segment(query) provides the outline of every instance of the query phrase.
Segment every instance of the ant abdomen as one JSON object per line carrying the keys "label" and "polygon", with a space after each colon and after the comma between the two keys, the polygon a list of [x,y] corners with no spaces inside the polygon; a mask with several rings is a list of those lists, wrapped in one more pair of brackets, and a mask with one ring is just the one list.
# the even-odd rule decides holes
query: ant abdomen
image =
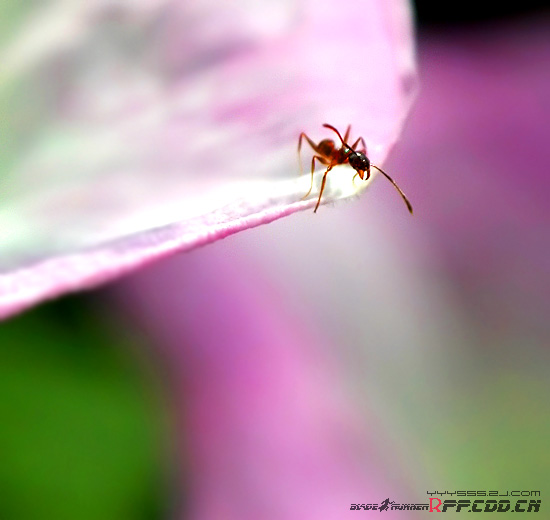
{"label": "ant abdomen", "polygon": [[331,157],[334,153],[335,148],[335,144],[333,140],[327,139],[323,139],[325,140],[320,141],[317,146],[317,152],[322,155],[326,157]]}

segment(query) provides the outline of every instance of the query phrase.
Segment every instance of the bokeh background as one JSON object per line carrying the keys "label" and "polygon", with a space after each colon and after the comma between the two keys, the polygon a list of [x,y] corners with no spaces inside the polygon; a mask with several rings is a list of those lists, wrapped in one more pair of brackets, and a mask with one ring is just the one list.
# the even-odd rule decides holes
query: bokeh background
{"label": "bokeh background", "polygon": [[550,437],[550,338],[549,155],[547,141],[550,131],[550,16],[532,1],[483,12],[475,2],[461,2],[460,12],[418,1],[417,6],[421,89],[403,136],[384,167],[398,181],[416,208],[412,219],[389,184],[380,178],[360,199],[293,216],[167,260],[99,291],[60,298],[0,325],[0,519],[160,519],[177,515],[182,518],[321,518],[311,502],[328,503],[320,494],[333,494],[336,503],[347,516],[350,502],[379,502],[388,496],[398,502],[426,502],[426,490],[542,490],[543,509],[550,465],[547,442]]}

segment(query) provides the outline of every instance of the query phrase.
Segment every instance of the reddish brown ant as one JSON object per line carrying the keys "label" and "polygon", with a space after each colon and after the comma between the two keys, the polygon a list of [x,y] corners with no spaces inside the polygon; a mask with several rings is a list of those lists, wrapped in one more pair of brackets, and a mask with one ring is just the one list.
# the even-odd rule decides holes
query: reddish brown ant
{"label": "reddish brown ant", "polygon": [[[323,124],[323,126],[334,131],[338,136],[342,144],[341,148],[336,148],[335,142],[330,139],[325,139],[316,144],[303,132],[299,135],[298,150],[300,168],[302,168],[301,156],[300,155],[302,143],[302,139],[305,138],[315,153],[312,158],[311,169],[311,185],[309,190],[302,200],[308,197],[312,190],[313,184],[315,165],[316,160],[328,167],[323,176],[318,200],[313,213],[315,213],[319,207],[328,174],[334,166],[348,163],[356,172],[353,179],[358,176],[363,180],[369,180],[371,173],[371,167],[374,168],[384,175],[393,185],[401,195],[411,214],[413,213],[412,206],[402,190],[398,186],[393,179],[377,166],[371,163],[366,154],[366,145],[363,138],[359,137],[351,147],[347,143],[352,125],[349,125],[343,138],[337,129],[331,125],[327,124]],[[355,149],[361,142],[362,148],[360,151]]]}

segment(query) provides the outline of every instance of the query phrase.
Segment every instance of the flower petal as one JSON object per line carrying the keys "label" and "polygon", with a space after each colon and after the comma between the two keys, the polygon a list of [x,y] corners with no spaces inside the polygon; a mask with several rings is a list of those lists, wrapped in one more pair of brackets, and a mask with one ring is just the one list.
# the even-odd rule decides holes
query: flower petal
{"label": "flower petal", "polygon": [[[414,53],[407,1],[369,3],[350,0],[344,9],[329,9],[309,2],[272,4],[265,10],[205,1],[189,5],[168,1],[109,4],[100,0],[69,9],[60,0],[24,17],[9,45],[0,54],[6,67],[0,81],[0,106],[5,109],[8,143],[2,153],[3,197],[0,213],[0,317],[8,316],[38,301],[73,290],[94,286],[171,252],[186,250],[315,205],[316,197],[301,201],[310,184],[309,174],[297,179],[296,140],[301,130],[309,132],[314,140],[322,140],[321,123],[328,122],[342,128],[353,121],[355,134],[364,136],[374,163],[380,164],[396,139],[414,94]],[[349,167],[331,174],[323,202],[356,194]]]}

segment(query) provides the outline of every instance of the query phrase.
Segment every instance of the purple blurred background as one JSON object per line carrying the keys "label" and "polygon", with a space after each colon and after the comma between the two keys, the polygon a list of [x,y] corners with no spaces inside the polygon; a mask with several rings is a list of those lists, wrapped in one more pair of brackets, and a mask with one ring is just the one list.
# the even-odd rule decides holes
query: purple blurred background
{"label": "purple blurred background", "polygon": [[[49,323],[72,330],[62,337],[69,346],[51,366],[73,362],[91,372],[106,365],[82,358],[81,340],[90,344],[89,352],[112,345],[102,362],[136,374],[125,391],[99,382],[88,409],[76,401],[71,408],[93,418],[113,400],[120,404],[66,437],[103,439],[90,460],[66,455],[61,446],[49,468],[27,462],[44,458],[20,432],[36,429],[35,410],[50,410],[31,397],[29,427],[19,417],[24,394],[35,395],[28,381],[2,387],[10,430],[0,440],[13,454],[0,478],[6,498],[1,518],[64,518],[85,510],[78,518],[124,518],[268,519],[347,518],[351,503],[379,503],[386,498],[401,503],[425,503],[428,490],[543,490],[548,473],[547,440],[550,434],[549,271],[548,209],[550,52],[548,12],[475,14],[475,6],[467,3],[458,23],[419,4],[420,94],[401,139],[384,167],[408,194],[416,213],[411,218],[395,190],[381,177],[358,199],[298,214],[161,262],[102,291],[50,304],[9,322],[3,332],[4,382],[19,370],[12,351],[18,347],[13,330],[33,329],[39,342],[58,337]],[[81,487],[67,485],[68,466],[91,468]],[[43,427],[57,440],[72,429],[63,425],[64,409],[59,409],[59,430]],[[65,510],[43,496],[68,496]],[[118,463],[104,472],[100,463],[105,453]],[[67,402],[68,387],[59,386],[59,403]],[[389,518],[407,518],[407,512],[386,513]],[[22,503],[36,496],[37,510]],[[102,438],[92,427],[103,420]],[[120,398],[121,394],[137,396],[138,403]],[[49,438],[42,445],[47,452],[55,442]],[[409,517],[424,518],[427,513],[413,512]],[[124,411],[139,409],[130,420]]]}
{"label": "purple blurred background", "polygon": [[[421,90],[402,139],[385,166],[414,202],[415,216],[410,218],[394,190],[382,178],[359,200],[325,208],[316,215],[304,214],[255,230],[154,267],[123,282],[118,289],[138,320],[173,361],[171,377],[183,383],[182,406],[191,425],[185,447],[191,478],[201,482],[192,502],[193,518],[241,517],[295,518],[339,517],[337,502],[381,502],[387,495],[398,502],[426,502],[426,491],[440,488],[478,490],[540,490],[548,467],[542,456],[549,431],[548,384],[548,216],[547,197],[549,156],[542,140],[548,135],[549,91],[547,21],[526,19],[443,34],[421,33],[419,51]],[[347,399],[348,405],[334,403],[334,395]],[[243,497],[249,494],[257,498],[250,504]],[[345,421],[338,409],[350,414]]]}

